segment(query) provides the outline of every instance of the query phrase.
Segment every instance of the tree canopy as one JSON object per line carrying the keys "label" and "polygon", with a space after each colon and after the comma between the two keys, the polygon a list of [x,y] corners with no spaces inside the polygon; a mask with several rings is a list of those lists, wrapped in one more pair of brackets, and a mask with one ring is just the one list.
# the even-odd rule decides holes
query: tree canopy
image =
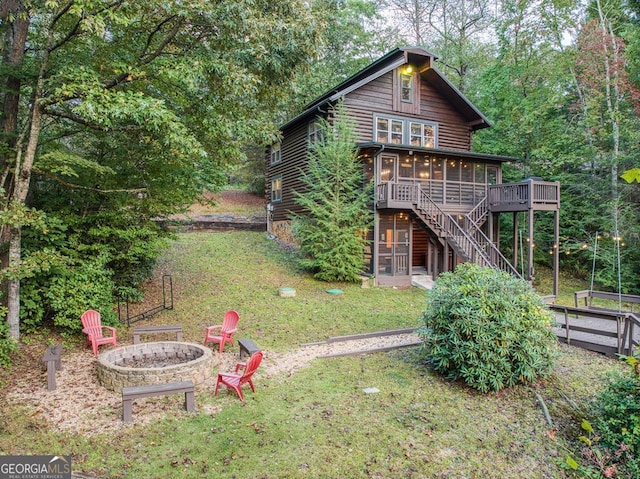
{"label": "tree canopy", "polygon": [[[31,328],[45,320],[71,328],[78,310],[89,305],[109,307],[115,289],[132,289],[150,270],[167,237],[151,219],[182,210],[205,190],[217,190],[249,156],[260,163],[260,146],[278,140],[278,125],[312,99],[395,46],[414,43],[438,55],[437,66],[494,124],[474,135],[474,150],[521,158],[504,169],[505,182],[535,175],[562,183],[561,268],[573,274],[588,276],[594,249],[587,247],[600,235],[612,245],[599,248],[597,282],[604,287],[640,293],[640,193],[633,175],[640,164],[640,6],[631,0],[565,0],[408,2],[401,0],[237,0],[201,1],[7,0],[0,3],[0,160],[2,272],[6,321],[0,321],[0,335],[19,337],[20,327]],[[552,238],[539,238],[535,261],[548,263]],[[624,267],[618,278],[615,267],[616,244]],[[78,299],[71,307],[60,297]]]}
{"label": "tree canopy", "polygon": [[[143,2],[88,0],[34,2],[13,0],[1,3],[0,20],[2,62],[0,156],[2,171],[3,210],[2,241],[8,245],[3,278],[7,285],[8,322],[12,337],[19,338],[19,317],[29,309],[20,308],[20,281],[52,272],[55,264],[66,263],[78,271],[89,257],[100,257],[107,278],[152,258],[161,232],[149,222],[153,217],[172,213],[192,203],[205,189],[216,190],[224,183],[226,172],[243,159],[243,146],[249,143],[267,143],[276,136],[273,108],[291,93],[290,77],[315,57],[315,40],[324,30],[310,4],[302,1],[147,1]],[[29,255],[47,256],[49,260],[30,270]],[[40,304],[39,314],[51,314],[52,304]]]}

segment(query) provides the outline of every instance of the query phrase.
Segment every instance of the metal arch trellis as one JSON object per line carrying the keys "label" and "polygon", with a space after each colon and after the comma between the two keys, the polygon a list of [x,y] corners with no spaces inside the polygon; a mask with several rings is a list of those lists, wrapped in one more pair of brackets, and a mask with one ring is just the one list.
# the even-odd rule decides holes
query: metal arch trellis
{"label": "metal arch trellis", "polygon": [[169,275],[162,275],[162,304],[153,307],[143,311],[143,312],[130,316],[129,311],[129,296],[124,301],[124,312],[126,316],[123,319],[122,315],[123,311],[121,306],[123,302],[120,298],[118,301],[118,316],[121,323],[127,322],[126,323],[128,327],[133,323],[146,319],[164,310],[173,310],[173,292],[172,277]]}

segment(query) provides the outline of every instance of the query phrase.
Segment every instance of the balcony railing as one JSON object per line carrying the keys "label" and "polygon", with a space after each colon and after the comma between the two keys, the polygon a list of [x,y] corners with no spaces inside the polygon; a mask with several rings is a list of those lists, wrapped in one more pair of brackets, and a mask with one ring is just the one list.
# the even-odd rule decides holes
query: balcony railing
{"label": "balcony railing", "polygon": [[560,186],[558,182],[549,182],[534,180],[528,180],[523,182],[495,185],[490,185],[488,189],[488,199],[489,209],[494,212],[505,211],[522,211],[530,209],[539,209],[554,210],[559,208],[560,198]]}
{"label": "balcony railing", "polygon": [[[548,210],[558,210],[560,201],[560,183],[534,180],[528,180],[523,182],[495,185],[486,185],[486,210],[479,212],[479,220],[483,220],[487,210],[495,212],[512,211],[525,211],[529,209]],[[387,207],[401,207],[405,204],[415,203],[417,199],[416,192],[421,191],[426,192],[432,200],[441,205],[453,206],[464,205],[476,207],[485,200],[483,196],[477,196],[483,192],[485,188],[479,189],[473,185],[461,184],[454,184],[441,182],[387,182],[378,184],[378,190],[377,200]],[[446,188],[446,196],[443,192],[443,183]]]}
{"label": "balcony railing", "polygon": [[465,221],[461,224],[450,215],[442,210],[421,188],[419,184],[403,183],[387,183],[379,185],[378,191],[378,201],[383,202],[388,205],[401,205],[412,208],[421,219],[430,226],[437,235],[445,239],[458,254],[470,261],[485,266],[496,267],[516,276],[521,277],[517,271],[485,235],[476,222],[484,213],[479,210],[475,211],[474,217],[465,216]]}

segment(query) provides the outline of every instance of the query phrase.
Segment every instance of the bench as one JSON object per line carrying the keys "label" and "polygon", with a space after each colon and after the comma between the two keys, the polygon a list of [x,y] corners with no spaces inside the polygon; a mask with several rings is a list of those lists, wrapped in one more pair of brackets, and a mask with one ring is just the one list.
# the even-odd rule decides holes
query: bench
{"label": "bench", "polygon": [[148,326],[138,327],[134,328],[133,333],[133,343],[137,345],[140,341],[140,335],[145,334],[153,334],[172,333],[176,333],[176,341],[182,341],[183,330],[181,325],[158,325],[156,326]]}
{"label": "bench", "polygon": [[240,350],[240,360],[243,356],[243,353],[250,357],[254,353],[261,350],[251,339],[245,338],[241,338],[238,342]]}
{"label": "bench", "polygon": [[147,397],[167,395],[177,393],[185,393],[185,409],[188,411],[195,411],[194,390],[194,383],[191,381],[180,382],[166,383],[151,385],[128,387],[122,388],[122,397],[123,411],[122,418],[123,422],[128,422],[132,421],[132,400]]}
{"label": "bench", "polygon": [[46,363],[47,373],[47,389],[50,391],[56,389],[56,381],[55,372],[62,369],[61,356],[62,350],[63,348],[61,344],[48,347],[42,359],[43,363]]}
{"label": "bench", "polygon": [[607,292],[592,290],[585,290],[574,292],[574,300],[576,308],[580,306],[579,303],[582,298],[584,301],[584,307],[592,309],[607,310],[614,310],[610,308],[595,307],[592,300],[596,299],[600,299],[612,301],[616,303],[620,301],[624,303],[630,304],[632,314],[636,310],[635,305],[640,304],[640,296],[627,294],[620,294],[612,292]]}

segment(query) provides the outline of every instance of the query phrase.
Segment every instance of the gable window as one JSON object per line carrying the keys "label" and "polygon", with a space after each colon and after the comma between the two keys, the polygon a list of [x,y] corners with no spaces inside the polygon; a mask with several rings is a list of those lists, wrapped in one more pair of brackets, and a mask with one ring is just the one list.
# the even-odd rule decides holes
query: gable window
{"label": "gable window", "polygon": [[376,142],[383,143],[403,145],[409,145],[418,147],[437,148],[437,124],[430,122],[412,120],[408,119],[380,116],[376,116],[374,125],[375,127],[374,137]]}
{"label": "gable window", "polygon": [[312,145],[322,140],[322,131],[321,126],[319,121],[315,120],[310,122],[308,128],[308,145]]}
{"label": "gable window", "polygon": [[401,88],[401,101],[407,103],[413,103],[413,96],[414,98],[413,89],[413,75],[407,74],[401,74],[400,78]]}
{"label": "gable window", "polygon": [[271,146],[270,163],[273,165],[281,162],[281,145],[278,141],[278,143],[276,143]]}
{"label": "gable window", "polygon": [[282,175],[274,177],[271,182],[271,201],[274,203],[278,203],[282,201]]}

